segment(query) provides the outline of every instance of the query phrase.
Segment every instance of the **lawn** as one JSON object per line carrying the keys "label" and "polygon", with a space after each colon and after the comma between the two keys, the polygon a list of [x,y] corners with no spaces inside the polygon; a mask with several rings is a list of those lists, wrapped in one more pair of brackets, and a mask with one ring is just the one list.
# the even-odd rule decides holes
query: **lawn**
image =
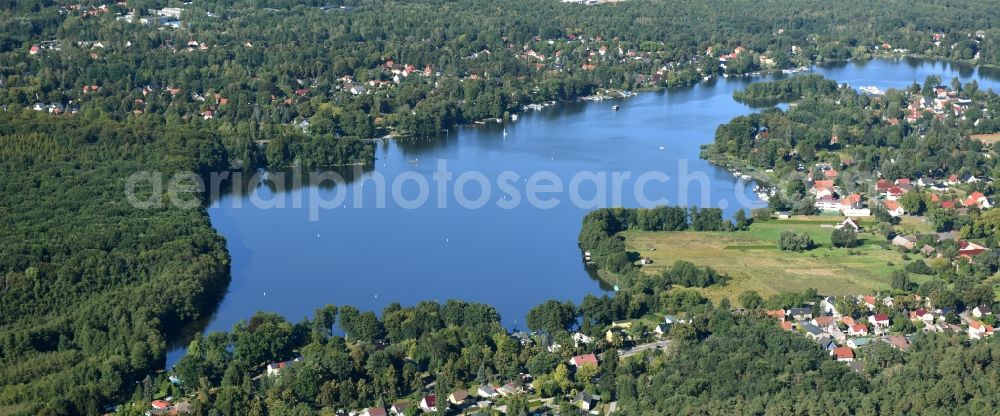
{"label": "lawn", "polygon": [[[891,271],[902,268],[901,253],[879,247],[880,236],[864,233],[859,236],[865,243],[857,249],[835,249],[830,246],[832,227],[840,218],[835,217],[806,219],[777,220],[755,223],[749,231],[728,233],[724,232],[650,232],[628,231],[623,233],[628,249],[654,261],[653,265],[643,266],[646,272],[655,273],[679,260],[685,260],[700,266],[709,266],[732,277],[727,285],[703,290],[705,295],[714,300],[729,296],[734,302],[738,294],[746,290],[755,290],[765,297],[781,292],[803,290],[815,287],[820,293],[838,295],[867,293],[889,288]],[[820,247],[801,253],[778,250],[776,243],[780,233],[786,230],[808,233]]]}

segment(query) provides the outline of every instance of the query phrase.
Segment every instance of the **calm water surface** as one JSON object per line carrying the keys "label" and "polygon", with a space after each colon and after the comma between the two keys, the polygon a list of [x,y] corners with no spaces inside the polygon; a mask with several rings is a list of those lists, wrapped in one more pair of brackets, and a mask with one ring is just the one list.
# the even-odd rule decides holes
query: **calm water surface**
{"label": "calm water surface", "polygon": [[[532,207],[525,198],[525,178],[545,170],[559,176],[565,189],[578,172],[630,172],[631,179],[624,182],[621,206],[642,206],[632,190],[638,175],[655,170],[671,177],[666,183],[651,182],[644,188],[647,199],[665,198],[670,204],[721,207],[730,215],[738,209],[762,206],[750,189],[727,172],[698,158],[701,145],[712,142],[716,126],[753,109],[732,100],[732,91],[746,87],[749,77],[712,80],[693,87],[645,94],[621,101],[561,104],[536,112],[523,113],[517,122],[506,124],[506,138],[500,125],[456,129],[440,139],[391,141],[378,146],[375,167],[359,175],[346,174],[350,182],[340,187],[303,186],[279,190],[260,187],[260,199],[285,202],[286,208],[256,208],[248,196],[224,195],[209,210],[213,224],[227,240],[232,259],[232,281],[227,295],[213,316],[201,324],[206,331],[225,330],[259,310],[277,312],[294,321],[306,317],[323,304],[350,305],[377,312],[393,301],[409,306],[423,300],[443,301],[454,298],[491,304],[499,310],[507,327],[524,328],[524,317],[531,307],[549,299],[580,301],[586,295],[609,291],[584,266],[576,241],[582,218],[590,209],[574,205],[567,192],[545,195],[560,202],[550,210]],[[955,76],[964,82],[976,78],[981,88],[998,90],[998,73],[958,65],[911,60],[877,61],[818,67],[815,72],[856,87],[874,85],[884,89],[904,87],[929,75],[941,75],[947,84]],[[438,208],[433,173],[442,159],[456,178],[467,171],[481,172],[491,182],[489,202],[479,210],[459,207],[453,195],[446,198],[447,208]],[[392,202],[392,182],[404,174],[421,176],[431,185],[429,202],[414,210]],[[522,195],[521,205],[512,209],[499,208],[496,201],[509,202],[495,180],[505,170],[520,175],[515,187]],[[311,221],[308,206],[310,194],[330,199],[338,192],[345,192],[347,206],[319,211],[318,221]],[[376,208],[377,176],[385,178],[386,207]],[[411,200],[420,193],[413,180],[400,187],[402,195]],[[595,185],[588,182],[579,188],[582,199],[596,199]],[[179,339],[167,362],[172,364],[182,354],[186,339]],[[482,188],[473,181],[465,187],[468,199],[480,197]],[[359,186],[364,208],[352,208]],[[599,206],[619,205],[607,195]],[[304,201],[300,208],[290,207],[299,197]],[[609,111],[612,104],[621,105],[620,112]]]}

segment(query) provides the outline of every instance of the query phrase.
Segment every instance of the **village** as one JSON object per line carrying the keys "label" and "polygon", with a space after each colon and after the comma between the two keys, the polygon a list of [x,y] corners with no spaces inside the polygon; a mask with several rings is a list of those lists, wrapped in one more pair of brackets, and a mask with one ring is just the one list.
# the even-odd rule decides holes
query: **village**
{"label": "village", "polygon": [[[808,70],[811,63],[802,46],[794,45],[787,50],[754,51],[742,46],[731,48],[716,45],[684,60],[665,60],[667,44],[661,43],[636,45],[621,39],[569,32],[538,35],[526,43],[516,43],[503,37],[503,50],[483,49],[461,58],[468,61],[489,60],[495,53],[513,57],[532,66],[537,71],[554,72],[593,71],[619,65],[638,66],[649,69],[636,73],[630,83],[635,90],[657,90],[664,87],[687,85],[717,76],[754,75],[770,72],[791,74]],[[279,107],[293,107],[320,97],[327,101],[349,100],[354,96],[381,94],[404,83],[415,73],[437,87],[448,78],[461,82],[483,80],[501,81],[499,75],[473,70],[461,73],[445,73],[428,64],[420,66],[388,57],[368,70],[343,74],[333,79],[298,77],[292,83],[271,91],[269,104]],[[104,15],[112,15],[117,22],[147,26],[157,31],[170,30],[174,34],[155,49],[164,53],[205,53],[218,47],[224,50],[266,48],[247,39],[214,44],[198,38],[189,21],[193,18],[221,18],[210,12],[201,12],[197,8],[167,7],[139,11],[131,7],[127,0],[121,0],[111,4],[92,5],[72,4],[60,7],[60,15],[99,20]],[[194,117],[210,120],[226,113],[221,102],[200,98],[219,94],[218,90],[206,89],[191,90],[186,85],[153,84],[134,86],[128,93],[133,103],[124,112],[138,115],[146,112],[149,93],[162,91],[169,94],[159,98],[172,105],[182,105],[194,111],[185,110],[185,118]],[[27,51],[29,56],[43,59],[48,54],[83,52],[93,60],[106,59],[110,54],[136,47],[132,42],[98,39],[69,42],[53,39],[32,43]],[[109,91],[101,80],[94,80],[75,91],[61,91],[62,100],[36,103],[31,109],[56,115],[77,113],[91,97],[122,93],[120,85]],[[967,103],[962,98],[915,103],[915,115],[925,111],[960,111]],[[518,105],[520,111],[539,110],[551,104],[552,99],[535,87],[531,99]],[[628,97],[635,94],[626,90],[606,89],[606,95],[597,92],[590,98],[613,97]],[[286,123],[307,131],[310,114],[302,114]],[[606,1],[572,1],[572,3],[599,4]],[[383,117],[375,117],[375,125],[384,123]],[[319,10],[328,11],[331,7],[323,6]],[[872,50],[881,50],[879,45],[873,45]],[[516,121],[517,115],[512,112],[511,119]]]}
{"label": "village", "polygon": [[[969,340],[979,340],[993,335],[997,320],[990,305],[979,305],[961,313],[947,308],[935,308],[931,299],[916,294],[895,296],[874,294],[851,297],[825,297],[821,302],[796,308],[768,310],[766,315],[778,320],[781,328],[790,331],[796,331],[814,341],[837,361],[847,363],[853,371],[864,372],[864,365],[858,358],[862,354],[861,350],[875,343],[883,342],[903,352],[908,350],[912,337],[919,332],[943,332],[966,333]],[[857,311],[853,314],[842,314],[837,306],[850,305]]]}

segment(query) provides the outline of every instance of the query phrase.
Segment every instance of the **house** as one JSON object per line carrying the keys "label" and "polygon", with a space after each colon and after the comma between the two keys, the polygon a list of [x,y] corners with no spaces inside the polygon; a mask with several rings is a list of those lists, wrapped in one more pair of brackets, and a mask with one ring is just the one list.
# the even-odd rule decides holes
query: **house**
{"label": "house", "polygon": [[975,243],[962,240],[963,241],[959,241],[959,248],[958,252],[959,256],[966,258],[970,260],[975,256],[984,252],[987,250],[985,247]]}
{"label": "house", "polygon": [[861,337],[859,338],[852,338],[846,342],[846,346],[852,349],[858,349],[866,346],[872,342],[871,338]]}
{"label": "house", "polygon": [[569,361],[570,364],[575,367],[579,367],[583,365],[597,365],[598,361],[596,355],[592,353],[572,357]]}
{"label": "house", "polygon": [[410,403],[406,402],[397,402],[392,405],[389,410],[391,414],[396,415],[403,415],[410,407]]}
{"label": "house", "polygon": [[844,316],[842,317],[841,318],[841,322],[845,325],[849,327],[855,324],[856,323],[852,317],[850,316]]}
{"label": "house", "polygon": [[770,310],[766,311],[766,314],[770,317],[775,318],[779,320],[784,320],[786,315],[786,311],[779,309],[775,310]]}
{"label": "house", "polygon": [[909,342],[904,336],[898,335],[891,335],[883,339],[893,347],[905,352],[909,347]]}
{"label": "house", "polygon": [[578,347],[582,344],[589,344],[593,342],[593,338],[584,334],[580,332],[575,332],[572,336],[574,343],[574,347]]}
{"label": "house", "polygon": [[821,211],[832,212],[838,212],[842,210],[843,206],[840,200],[830,195],[825,195],[816,199],[814,204],[815,208]]}
{"label": "house", "polygon": [[662,323],[655,326],[653,332],[658,336],[662,336],[669,332],[669,330],[670,326],[666,324]]}
{"label": "house", "polygon": [[851,217],[866,217],[871,216],[871,210],[868,208],[850,208],[846,207],[841,211],[843,215]]}
{"label": "house", "polygon": [[968,327],[968,334],[970,339],[975,340],[981,339],[986,337],[992,335],[993,331],[994,330],[992,326],[984,324],[982,322],[975,320],[971,320]]}
{"label": "house", "polygon": [[986,315],[992,315],[991,307],[987,305],[980,305],[973,308],[972,312],[973,316],[977,318],[981,318]]}
{"label": "house", "polygon": [[494,398],[499,395],[493,387],[486,385],[482,385],[477,388],[477,396],[481,398]]}
{"label": "house", "polygon": [[803,329],[809,337],[815,340],[827,335],[824,330],[810,323],[806,323],[801,325]]}
{"label": "house", "polygon": [[898,246],[906,248],[908,250],[914,249],[918,239],[914,236],[908,236],[896,235],[891,241],[892,244]]}
{"label": "house", "polygon": [[788,211],[776,211],[775,214],[778,219],[788,219],[790,218],[792,214]]}
{"label": "house", "polygon": [[458,390],[448,395],[448,400],[451,404],[456,405],[462,405],[468,400],[469,396],[468,392],[465,390]]}
{"label": "house", "polygon": [[836,348],[837,348],[837,344],[832,340],[831,336],[827,334],[823,334],[814,340],[819,347],[824,350],[831,351]]}
{"label": "house", "polygon": [[961,178],[961,182],[964,183],[973,183],[980,182],[978,178],[971,174],[966,174]]}
{"label": "house", "polygon": [[574,398],[573,402],[576,406],[582,410],[587,411],[592,410],[597,403],[600,397],[589,394],[585,392],[579,392]]}
{"label": "house", "polygon": [[619,337],[624,340],[628,340],[632,338],[620,328],[609,328],[605,333],[605,340],[610,343],[614,342],[616,337]]}
{"label": "house", "polygon": [[869,295],[867,295],[861,298],[863,305],[863,306],[867,307],[870,311],[874,311],[877,305],[877,300],[875,296]]}
{"label": "house", "polygon": [[783,330],[787,330],[790,331],[794,329],[795,328],[795,324],[791,321],[783,321],[779,324]]}
{"label": "house", "polygon": [[513,385],[508,383],[496,390],[500,395],[505,397],[508,396],[513,395],[518,393],[518,388]]}
{"label": "house", "polygon": [[883,206],[892,217],[899,217],[905,214],[905,211],[899,203],[894,200],[887,200],[883,202]]}
{"label": "house", "polygon": [[868,336],[868,329],[866,325],[862,323],[858,323],[853,325],[849,326],[848,331],[848,336]]}
{"label": "house", "polygon": [[982,203],[987,199],[983,193],[978,191],[975,191],[970,194],[964,201],[963,199],[963,205],[967,207],[982,207]]}
{"label": "house", "polygon": [[843,343],[846,339],[846,335],[836,325],[832,325],[827,327],[827,331],[833,339],[838,342]]}
{"label": "house", "polygon": [[302,357],[297,357],[295,359],[283,362],[273,363],[268,365],[266,371],[266,376],[274,376],[278,375],[281,370],[290,366],[295,363],[301,362],[303,360]]}
{"label": "house", "polygon": [[932,255],[936,250],[934,247],[926,244],[921,248],[920,253],[927,257],[928,257]]}
{"label": "house", "polygon": [[[387,416],[387,412],[386,412],[385,408],[379,407],[372,407],[365,410],[360,416]],[[402,414],[400,413],[393,413],[396,414]]]}
{"label": "house", "polygon": [[811,308],[799,307],[801,308],[794,308],[790,309],[789,314],[796,320],[809,320],[813,317]]}
{"label": "house", "polygon": [[907,192],[905,189],[899,186],[895,186],[886,190],[883,195],[888,201],[894,201],[898,200],[901,196]]}
{"label": "house", "polygon": [[825,328],[835,323],[835,318],[831,316],[817,316],[810,322],[814,325],[821,328]]}
{"label": "house", "polygon": [[848,347],[837,347],[831,351],[831,355],[839,362],[850,362],[854,360],[854,354],[852,349]]}
{"label": "house", "polygon": [[437,410],[436,395],[427,395],[423,397],[419,405],[420,408],[425,412],[436,412]]}
{"label": "house", "polygon": [[632,322],[627,320],[620,320],[616,321],[612,321],[612,328],[630,329],[632,325]]}
{"label": "house", "polygon": [[161,410],[166,409],[170,407],[170,403],[168,401],[164,400],[153,400],[151,403],[151,407],[154,409]]}
{"label": "house", "polygon": [[31,55],[35,55],[39,53],[40,52],[40,48],[39,45],[32,45],[29,50],[29,54]]}
{"label": "house", "polygon": [[847,218],[835,227],[838,229],[846,229],[851,230],[857,233],[860,229],[859,225],[851,218]]}
{"label": "house", "polygon": [[933,324],[934,320],[934,315],[930,312],[923,308],[919,308],[910,312],[909,316],[912,321],[920,321],[927,325]]}
{"label": "house", "polygon": [[353,95],[358,95],[365,94],[368,90],[362,86],[358,85],[354,85],[349,88],[349,92]]}
{"label": "house", "polygon": [[882,194],[886,192],[889,189],[893,187],[893,183],[885,179],[880,179],[875,183],[877,193]]}
{"label": "house", "polygon": [[832,195],[835,191],[834,185],[834,181],[828,179],[826,180],[815,180],[813,183],[813,187],[811,191],[819,198],[826,196]]}
{"label": "house", "polygon": [[834,298],[828,296],[823,299],[820,303],[820,308],[823,313],[828,314],[834,316],[839,316],[840,314],[836,308],[835,303],[836,302]]}
{"label": "house", "polygon": [[883,313],[878,313],[880,314],[875,314],[868,317],[869,322],[872,324],[874,328],[886,328],[890,325],[890,320],[888,315]]}
{"label": "house", "polygon": [[961,183],[961,179],[958,175],[954,174],[952,174],[946,179],[944,183],[949,186],[953,186]]}

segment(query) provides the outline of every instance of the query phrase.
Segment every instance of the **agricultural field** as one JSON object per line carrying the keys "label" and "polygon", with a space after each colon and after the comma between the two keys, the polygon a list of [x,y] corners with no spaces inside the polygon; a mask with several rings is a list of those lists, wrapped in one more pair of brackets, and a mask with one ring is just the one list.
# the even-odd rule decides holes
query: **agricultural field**
{"label": "agricultural field", "polygon": [[[765,297],[781,292],[796,291],[814,288],[822,294],[844,295],[865,293],[889,289],[891,272],[902,268],[905,262],[897,250],[881,248],[882,236],[864,232],[864,227],[873,223],[861,221],[862,231],[858,236],[864,243],[855,249],[831,248],[830,239],[834,225],[842,218],[829,216],[797,218],[754,223],[747,232],[651,232],[627,231],[623,233],[628,250],[653,260],[653,264],[644,266],[646,273],[655,273],[679,260],[686,260],[700,266],[709,266],[732,277],[726,285],[704,289],[704,294],[715,301],[727,296],[733,301],[739,293],[748,290],[755,290]],[[819,247],[800,253],[777,249],[777,243],[780,233],[790,230],[809,234]],[[911,279],[921,281],[922,276],[911,275]]]}

